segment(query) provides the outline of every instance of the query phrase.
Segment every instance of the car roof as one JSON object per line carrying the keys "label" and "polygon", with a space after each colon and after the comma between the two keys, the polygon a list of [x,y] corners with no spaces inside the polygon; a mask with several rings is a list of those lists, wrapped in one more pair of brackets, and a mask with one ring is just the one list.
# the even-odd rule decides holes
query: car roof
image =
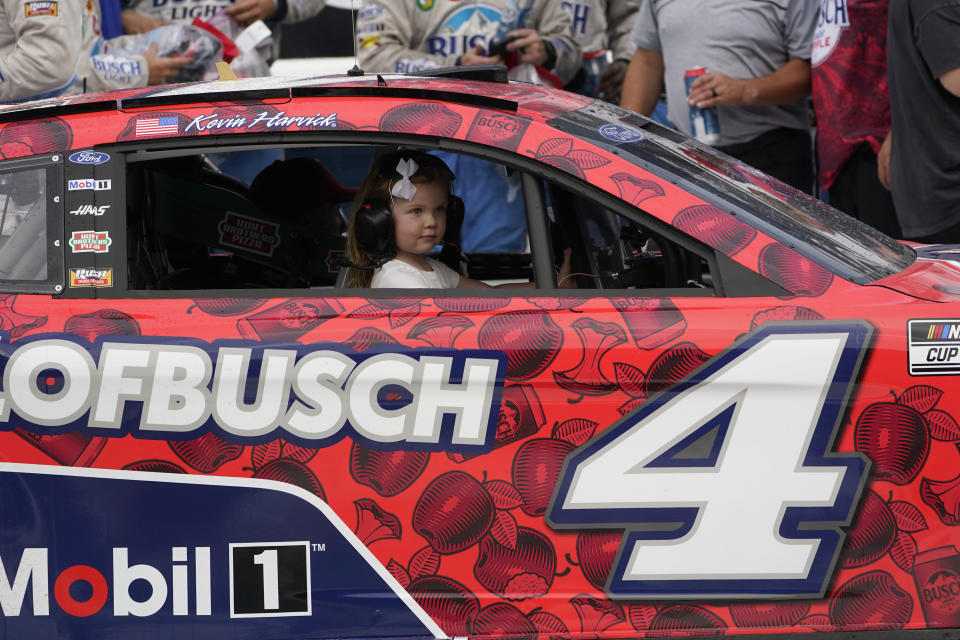
{"label": "car roof", "polygon": [[[507,81],[505,67],[491,66],[476,70],[468,68],[448,68],[407,75],[392,74],[275,76],[229,80],[213,80],[169,85],[67,95],[26,102],[0,105],[0,123],[45,117],[115,110],[133,107],[185,104],[189,103],[280,98],[327,94],[337,90],[355,91],[359,96],[371,87],[379,87],[384,96],[391,93],[390,89],[421,91],[423,99],[444,99],[443,93],[453,101],[467,101],[516,110],[521,107],[534,111],[556,102],[557,91],[536,85]],[[499,100],[491,97],[490,82],[500,85],[502,90],[493,94],[507,93],[514,105],[496,104]],[[568,101],[571,108],[579,108],[593,101],[583,97]],[[557,114],[554,108],[547,110],[549,115]],[[450,96],[450,92],[462,95]]]}

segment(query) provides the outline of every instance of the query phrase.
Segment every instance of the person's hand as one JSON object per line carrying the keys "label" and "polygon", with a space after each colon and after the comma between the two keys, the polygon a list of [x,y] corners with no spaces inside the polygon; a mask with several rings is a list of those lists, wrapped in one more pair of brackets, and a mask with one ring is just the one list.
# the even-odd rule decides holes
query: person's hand
{"label": "person's hand", "polygon": [[265,21],[271,17],[276,13],[277,7],[275,0],[235,0],[224,12],[235,19],[240,25],[246,27],[260,19]]}
{"label": "person's hand", "polygon": [[753,97],[747,80],[736,79],[718,72],[703,74],[693,82],[687,99],[687,103],[702,109],[717,106],[736,107],[751,103]]}
{"label": "person's hand", "polygon": [[486,56],[484,47],[481,45],[477,45],[462,55],[460,59],[460,66],[470,66],[489,65],[504,64],[503,59],[499,56]]}
{"label": "person's hand", "polygon": [[881,183],[887,190],[891,190],[890,181],[890,163],[892,139],[892,130],[884,141],[878,153],[877,161],[878,169],[878,178]]}
{"label": "person's hand", "polygon": [[563,260],[559,270],[557,280],[558,288],[571,289],[578,288],[575,279],[571,276],[572,248],[566,248],[564,254]]}
{"label": "person's hand", "polygon": [[516,51],[518,55],[518,61],[521,63],[528,63],[538,66],[544,65],[548,59],[548,54],[546,46],[536,29],[524,28],[509,31],[507,36],[517,38],[505,45],[508,51]]}
{"label": "person's hand", "polygon": [[166,22],[146,16],[134,10],[128,10],[121,11],[121,20],[124,33],[129,34],[138,34],[145,33],[153,29],[167,24]]}
{"label": "person's hand", "polygon": [[152,85],[163,84],[169,82],[177,76],[181,68],[189,64],[193,61],[193,57],[162,57],[157,55],[157,44],[153,43],[143,55],[149,70],[148,84]]}
{"label": "person's hand", "polygon": [[598,81],[597,92],[600,99],[610,102],[618,102],[620,97],[621,90],[628,66],[628,62],[624,60],[619,59],[613,61],[603,72]]}

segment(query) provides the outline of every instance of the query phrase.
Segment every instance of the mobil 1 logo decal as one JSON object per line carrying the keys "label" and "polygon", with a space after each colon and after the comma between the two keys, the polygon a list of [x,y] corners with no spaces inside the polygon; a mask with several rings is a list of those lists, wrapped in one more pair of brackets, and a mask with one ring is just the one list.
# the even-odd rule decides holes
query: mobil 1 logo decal
{"label": "mobil 1 logo decal", "polygon": [[279,638],[348,637],[360,630],[388,628],[401,637],[443,637],[443,633],[328,505],[313,494],[287,483],[260,479],[214,477],[0,463],[0,495],[4,499],[0,527],[0,638],[43,640],[149,637],[153,640],[186,638]]}
{"label": "mobil 1 logo decal", "polygon": [[311,615],[311,600],[306,596],[311,592],[310,577],[310,542],[287,542],[283,543],[234,543],[230,545],[231,616],[236,617],[272,617],[290,615]]}
{"label": "mobil 1 logo decal", "polygon": [[908,325],[908,336],[909,346],[908,351],[909,373],[914,376],[937,375],[960,375],[960,319],[925,319],[923,320],[909,320]]}

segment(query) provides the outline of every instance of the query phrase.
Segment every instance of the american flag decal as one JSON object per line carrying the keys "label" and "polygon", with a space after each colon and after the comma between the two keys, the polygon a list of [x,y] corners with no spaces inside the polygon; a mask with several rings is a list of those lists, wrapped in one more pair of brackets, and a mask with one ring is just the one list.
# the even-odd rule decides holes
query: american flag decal
{"label": "american flag decal", "polygon": [[163,117],[155,117],[143,118],[136,121],[135,128],[135,136],[175,135],[179,132],[178,127],[178,120],[176,116],[165,116]]}

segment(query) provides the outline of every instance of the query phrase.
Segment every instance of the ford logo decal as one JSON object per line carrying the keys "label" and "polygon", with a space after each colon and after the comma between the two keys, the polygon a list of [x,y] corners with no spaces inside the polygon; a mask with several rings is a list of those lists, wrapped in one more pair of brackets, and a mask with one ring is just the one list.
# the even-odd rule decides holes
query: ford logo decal
{"label": "ford logo decal", "polygon": [[69,157],[70,162],[83,165],[98,165],[106,163],[110,160],[110,155],[105,153],[87,150],[85,151],[81,151],[71,154]]}

